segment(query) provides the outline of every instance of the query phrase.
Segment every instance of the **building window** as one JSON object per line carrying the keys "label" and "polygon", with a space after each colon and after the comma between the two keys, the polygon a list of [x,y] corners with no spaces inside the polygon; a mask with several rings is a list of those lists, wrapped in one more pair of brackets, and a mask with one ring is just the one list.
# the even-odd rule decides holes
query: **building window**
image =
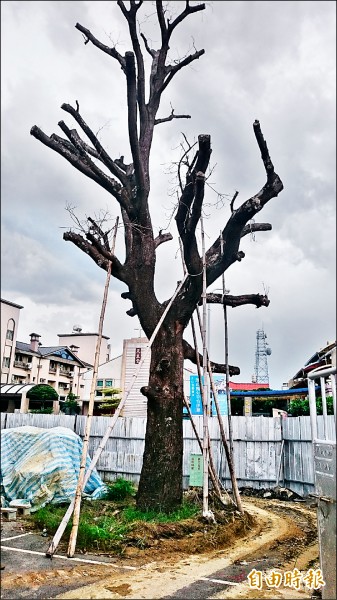
{"label": "building window", "polygon": [[101,379],[99,380],[97,380],[97,384],[95,385],[98,387],[103,387],[103,380]]}
{"label": "building window", "polygon": [[105,382],[105,387],[113,387],[113,380],[111,379],[106,379]]}
{"label": "building window", "polygon": [[10,366],[10,357],[3,357],[3,365],[1,365],[5,368],[9,368]]}
{"label": "building window", "polygon": [[8,320],[7,326],[6,339],[11,340],[11,342],[14,338],[14,335],[15,323],[13,319],[12,318]]}

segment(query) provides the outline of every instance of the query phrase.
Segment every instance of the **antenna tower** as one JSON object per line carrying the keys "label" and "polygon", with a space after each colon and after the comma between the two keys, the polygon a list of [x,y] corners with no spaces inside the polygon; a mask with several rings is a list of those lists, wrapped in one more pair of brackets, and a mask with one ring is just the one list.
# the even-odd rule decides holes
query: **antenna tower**
{"label": "antenna tower", "polygon": [[269,378],[267,356],[271,355],[271,349],[268,344],[266,340],[267,336],[262,328],[256,331],[256,341],[255,364],[255,371],[253,377],[256,383],[269,383]]}

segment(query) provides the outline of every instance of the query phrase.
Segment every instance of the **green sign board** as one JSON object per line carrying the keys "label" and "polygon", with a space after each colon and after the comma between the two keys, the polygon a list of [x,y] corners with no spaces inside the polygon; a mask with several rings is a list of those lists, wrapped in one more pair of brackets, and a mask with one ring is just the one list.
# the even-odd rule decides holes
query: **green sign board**
{"label": "green sign board", "polygon": [[190,459],[189,486],[194,486],[203,487],[203,454],[191,454]]}

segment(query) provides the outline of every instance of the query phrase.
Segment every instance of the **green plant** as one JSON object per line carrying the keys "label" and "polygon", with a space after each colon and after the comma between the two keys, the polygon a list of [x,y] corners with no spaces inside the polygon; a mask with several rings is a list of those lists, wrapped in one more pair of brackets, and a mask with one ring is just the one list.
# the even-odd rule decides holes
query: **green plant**
{"label": "green plant", "polygon": [[[308,398],[295,398],[289,402],[288,413],[292,416],[306,416],[310,414],[309,403]],[[333,414],[333,400],[332,396],[326,396],[327,412],[329,414]],[[317,414],[321,415],[323,411],[322,406],[322,398],[318,397],[316,400],[316,406]]]}
{"label": "green plant", "polygon": [[[130,530],[130,524],[126,523],[122,520],[118,519],[114,516],[99,514],[102,504],[95,502],[94,505],[88,505],[84,502],[82,508],[77,539],[77,549],[86,549],[90,548],[103,551],[110,550],[119,552],[122,550],[123,540]],[[56,531],[63,517],[67,507],[61,506],[49,505],[31,514],[30,519],[39,529],[47,528],[48,534],[53,535]],[[65,532],[68,538],[72,526],[70,521],[67,525]],[[99,516],[95,516],[98,512]]]}
{"label": "green plant", "polygon": [[81,409],[79,404],[77,401],[78,396],[77,396],[71,392],[68,393],[66,401],[60,403],[60,410],[66,414],[79,414]]}
{"label": "green plant", "polygon": [[142,521],[158,523],[169,523],[176,522],[194,517],[200,513],[200,507],[194,504],[184,502],[179,508],[169,513],[159,512],[148,510],[150,511],[141,511],[132,506],[125,508],[122,512],[122,517],[125,522],[133,522]]}
{"label": "green plant", "polygon": [[30,408],[29,413],[38,414],[52,414],[53,412],[53,407],[42,407],[40,408],[35,409],[31,409]]}
{"label": "green plant", "polygon": [[[27,392],[27,398],[31,401],[33,401],[41,403],[43,409],[45,408],[44,403],[47,402],[58,400],[58,395],[55,389],[49,385],[41,384],[37,384]],[[41,412],[41,410],[36,410],[36,412]]]}
{"label": "green plant", "polygon": [[102,410],[107,410],[111,411],[111,410],[115,411],[119,404],[121,400],[121,395],[120,397],[121,390],[117,388],[103,388],[101,391],[103,395],[102,403],[98,405],[98,408]]}
{"label": "green plant", "polygon": [[106,483],[108,489],[106,497],[109,500],[115,501],[122,500],[135,495],[135,488],[132,482],[122,478],[118,478],[112,483]]}

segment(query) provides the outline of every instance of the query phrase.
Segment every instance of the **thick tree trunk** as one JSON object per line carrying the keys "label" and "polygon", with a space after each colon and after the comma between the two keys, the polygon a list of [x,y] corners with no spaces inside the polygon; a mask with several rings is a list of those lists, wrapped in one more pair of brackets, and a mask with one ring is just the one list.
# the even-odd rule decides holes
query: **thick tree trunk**
{"label": "thick tree trunk", "polygon": [[146,388],[142,388],[142,393],[148,397],[147,423],[142,470],[137,495],[137,507],[142,510],[157,510],[169,512],[181,504],[183,491],[182,484],[183,434],[182,414],[183,410],[183,355],[182,332],[176,333],[174,323],[169,326],[164,326],[159,332],[153,344],[152,348],[149,384]]}

